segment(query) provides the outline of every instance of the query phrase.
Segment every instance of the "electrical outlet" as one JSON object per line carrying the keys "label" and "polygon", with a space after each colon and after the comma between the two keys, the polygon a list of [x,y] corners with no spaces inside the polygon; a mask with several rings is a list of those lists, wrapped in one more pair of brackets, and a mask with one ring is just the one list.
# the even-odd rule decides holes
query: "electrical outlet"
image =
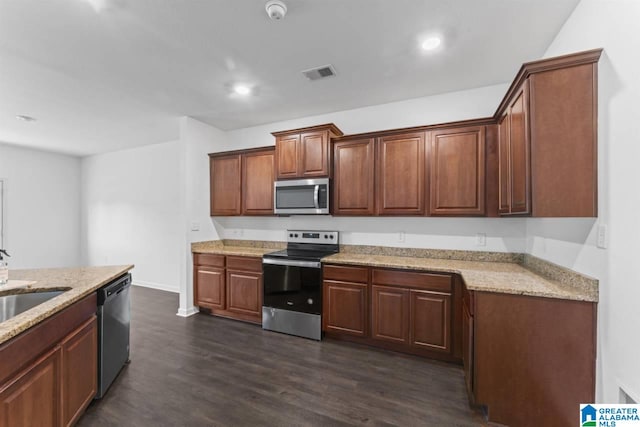
{"label": "electrical outlet", "polygon": [[234,238],[237,238],[242,237],[243,233],[243,230],[241,229],[230,229],[229,231],[229,235]]}
{"label": "electrical outlet", "polygon": [[195,221],[194,221],[192,222],[191,223],[191,231],[199,231],[200,229],[200,223]]}
{"label": "electrical outlet", "polygon": [[597,243],[596,243],[598,248],[603,248],[603,249],[607,247],[607,226],[603,224],[599,224],[597,230]]}
{"label": "electrical outlet", "polygon": [[479,246],[486,246],[486,234],[484,233],[477,233],[476,236],[476,245]]}
{"label": "electrical outlet", "polygon": [[405,233],[404,231],[400,231],[398,234],[398,242],[405,242]]}

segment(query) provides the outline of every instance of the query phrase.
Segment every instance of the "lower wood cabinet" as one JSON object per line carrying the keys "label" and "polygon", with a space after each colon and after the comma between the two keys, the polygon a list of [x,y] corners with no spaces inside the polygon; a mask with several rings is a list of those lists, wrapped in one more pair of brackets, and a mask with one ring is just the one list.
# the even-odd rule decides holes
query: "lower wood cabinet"
{"label": "lower wood cabinet", "polygon": [[62,426],[73,425],[80,417],[85,409],[93,399],[97,391],[97,346],[98,338],[97,319],[93,317],[71,334],[61,343],[62,363],[62,391],[61,395],[62,413]]}
{"label": "lower wood cabinet", "polygon": [[194,304],[202,309],[209,310],[211,314],[242,320],[254,323],[261,323],[262,319],[263,281],[261,258],[236,256],[229,256],[214,254],[196,254],[194,256]]}
{"label": "lower wood cabinet", "polygon": [[445,293],[416,290],[411,290],[410,293],[410,344],[415,347],[421,348],[426,350],[442,352],[447,354],[451,352],[451,326],[452,322],[451,309],[452,302],[451,293]]}
{"label": "lower wood cabinet", "polygon": [[59,425],[60,406],[59,402],[61,353],[59,347],[55,347],[37,360],[0,390],[0,426],[4,427],[23,426],[55,426]]}
{"label": "lower wood cabinet", "polygon": [[363,337],[367,335],[367,315],[368,295],[366,283],[354,283],[325,280],[323,287],[323,329],[326,331],[331,331],[354,336]]}
{"label": "lower wood cabinet", "polygon": [[324,265],[323,329],[328,336],[338,338],[355,340],[364,343],[389,349],[445,360],[460,362],[459,357],[453,351],[453,341],[456,336],[453,331],[453,283],[451,275],[420,272],[346,266]]}
{"label": "lower wood cabinet", "polygon": [[96,294],[92,294],[0,346],[0,427],[29,426],[67,426],[75,424],[94,397],[97,389],[97,322],[95,314],[97,306]]}

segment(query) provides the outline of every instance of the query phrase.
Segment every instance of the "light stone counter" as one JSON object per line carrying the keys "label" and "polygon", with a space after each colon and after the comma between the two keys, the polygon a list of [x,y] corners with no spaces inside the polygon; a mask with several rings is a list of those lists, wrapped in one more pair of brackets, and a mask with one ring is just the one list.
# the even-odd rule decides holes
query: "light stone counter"
{"label": "light stone counter", "polygon": [[242,256],[253,257],[262,257],[265,253],[274,252],[287,246],[279,242],[273,242],[273,244],[265,244],[271,242],[264,242],[264,244],[259,244],[255,241],[225,241],[224,243],[221,241],[208,241],[206,242],[196,242],[191,245],[193,253],[215,254],[222,255]]}
{"label": "light stone counter", "polygon": [[24,280],[36,282],[27,286],[16,286],[8,285],[0,286],[0,296],[38,291],[45,291],[64,290],[63,294],[30,309],[6,321],[0,323],[0,344],[14,337],[90,294],[109,282],[132,269],[134,265],[123,265],[119,266],[110,266],[48,269],[9,270],[9,280]]}
{"label": "light stone counter", "polygon": [[516,263],[472,261],[396,256],[348,253],[340,253],[323,258],[322,262],[326,264],[341,264],[419,270],[460,274],[469,290],[513,294],[593,302],[597,302],[598,298],[597,285],[593,287],[578,287],[545,278],[531,271]]}

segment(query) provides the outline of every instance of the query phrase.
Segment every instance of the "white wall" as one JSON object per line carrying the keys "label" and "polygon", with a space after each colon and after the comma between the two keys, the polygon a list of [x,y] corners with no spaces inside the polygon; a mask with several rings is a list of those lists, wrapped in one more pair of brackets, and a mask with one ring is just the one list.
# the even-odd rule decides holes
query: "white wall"
{"label": "white wall", "polygon": [[82,227],[84,264],[92,265],[136,264],[133,273],[134,283],[177,292],[183,279],[180,272],[180,264],[183,253],[183,217],[184,205],[181,201],[182,185],[179,160],[181,152],[180,140],[82,158]]}
{"label": "white wall", "polygon": [[76,157],[0,144],[0,179],[5,180],[5,247],[12,257],[8,259],[10,269],[78,266],[80,263],[80,205],[79,201],[80,171],[80,160]]}
{"label": "white wall", "polygon": [[[546,57],[601,47],[605,49],[599,64],[599,121],[598,125],[599,157],[599,216],[597,220],[527,219],[527,251],[537,256],[594,276],[600,279],[600,298],[598,316],[597,400],[601,402],[619,402],[620,388],[640,403],[640,341],[636,339],[637,327],[640,323],[640,271],[637,267],[640,250],[640,237],[637,214],[640,210],[640,197],[634,187],[640,180],[640,168],[636,165],[640,155],[640,80],[637,73],[640,68],[640,2],[632,0],[582,0],[545,53]],[[595,248],[596,231],[599,224],[608,225],[608,250]]]}

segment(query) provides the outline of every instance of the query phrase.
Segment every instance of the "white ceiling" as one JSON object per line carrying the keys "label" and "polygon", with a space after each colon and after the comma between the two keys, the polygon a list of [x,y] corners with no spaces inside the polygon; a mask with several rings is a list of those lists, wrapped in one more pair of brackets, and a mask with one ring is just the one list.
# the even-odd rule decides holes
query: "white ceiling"
{"label": "white ceiling", "polygon": [[[188,115],[225,130],[364,106],[511,81],[522,62],[540,58],[579,0],[285,0],[289,10],[284,21],[270,21],[264,10],[265,0],[0,0],[0,141],[79,155],[84,155],[178,139],[178,117]],[[311,83],[301,75],[301,70],[332,63],[339,76]],[[443,48],[431,55],[420,50],[419,41],[434,32],[444,35]],[[230,94],[229,85],[242,81],[256,86],[255,94],[245,99]],[[17,121],[15,114],[31,115],[39,119],[32,123]]]}

